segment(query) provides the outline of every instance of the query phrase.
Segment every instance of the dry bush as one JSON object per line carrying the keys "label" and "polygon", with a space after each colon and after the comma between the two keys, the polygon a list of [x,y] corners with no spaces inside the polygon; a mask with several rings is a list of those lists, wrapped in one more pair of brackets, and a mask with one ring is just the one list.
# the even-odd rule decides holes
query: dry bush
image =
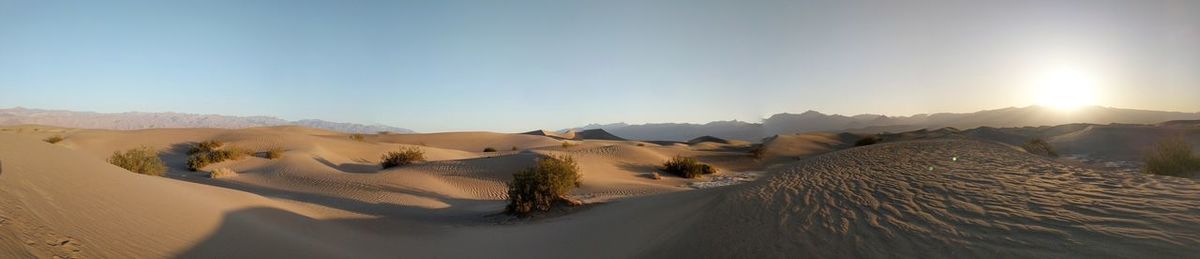
{"label": "dry bush", "polygon": [[279,147],[271,147],[264,153],[264,157],[268,159],[273,159],[271,160],[282,158],[284,150],[283,148]]}
{"label": "dry bush", "polygon": [[540,211],[547,211],[557,204],[576,204],[565,196],[573,189],[582,184],[582,177],[579,166],[572,157],[564,155],[562,156],[553,156],[537,161],[535,166],[521,170],[513,175],[513,180],[508,185],[509,203],[506,207],[506,213],[522,216],[527,216],[532,213]]}
{"label": "dry bush", "polygon": [[365,137],[361,134],[353,134],[348,137],[351,139],[357,141],[365,141]]}
{"label": "dry bush", "polygon": [[408,147],[406,148],[401,148],[397,151],[390,151],[382,156],[380,164],[383,169],[406,165],[421,161],[424,161],[424,155],[423,151],[415,147]]}
{"label": "dry bush", "polygon": [[515,146],[512,146],[511,149],[511,151],[516,151],[519,149]]}
{"label": "dry bush", "polygon": [[214,179],[235,176],[238,174],[236,172],[228,168],[219,168],[214,170],[213,170],[209,173],[209,177]]}
{"label": "dry bush", "polygon": [[871,136],[863,137],[855,142],[854,146],[858,147],[859,146],[864,146],[876,144],[882,141],[882,140],[879,136],[873,135]]}
{"label": "dry bush", "polygon": [[645,146],[645,143],[637,143],[636,146],[643,147]]}
{"label": "dry bush", "polygon": [[1021,147],[1029,153],[1049,157],[1058,157],[1058,155],[1053,149],[1048,142],[1040,138],[1036,138],[1028,141],[1024,144]]}
{"label": "dry bush", "polygon": [[199,142],[193,145],[187,152],[188,155],[205,152],[210,152],[219,148],[225,143],[215,140],[209,140],[205,141]]}
{"label": "dry bush", "polygon": [[141,174],[157,176],[162,176],[165,172],[167,168],[162,160],[158,156],[158,151],[147,147],[138,147],[140,148],[131,149],[124,152],[114,152],[112,156],[107,161],[112,164],[133,172]]}
{"label": "dry bush", "polygon": [[755,146],[748,152],[750,154],[752,158],[757,159],[761,159],[765,157],[766,151],[765,147],[761,144],[759,144]]}
{"label": "dry bush", "polygon": [[495,148],[491,147],[487,147],[483,149],[483,152],[496,152],[497,150]]}
{"label": "dry bush", "polygon": [[716,173],[716,169],[709,165],[701,163],[693,158],[680,156],[678,155],[665,162],[661,169],[662,171],[686,178],[696,178],[704,175]]}
{"label": "dry bush", "polygon": [[190,171],[196,171],[208,165],[230,160],[237,160],[253,154],[247,149],[234,146],[227,147],[223,149],[210,149],[214,146],[205,147],[203,143],[199,144],[188,151],[196,150],[197,152],[190,154],[187,161],[187,166]]}
{"label": "dry bush", "polygon": [[1200,173],[1200,158],[1194,157],[1190,144],[1182,137],[1170,137],[1160,141],[1144,155],[1145,166],[1142,170],[1146,173],[1152,174],[1185,177],[1190,177]]}
{"label": "dry bush", "polygon": [[42,140],[44,141],[53,144],[55,144],[60,142],[65,139],[60,135],[55,135]]}
{"label": "dry bush", "polygon": [[561,143],[561,147],[565,148],[569,148],[577,145],[578,144],[568,141],[564,141]]}

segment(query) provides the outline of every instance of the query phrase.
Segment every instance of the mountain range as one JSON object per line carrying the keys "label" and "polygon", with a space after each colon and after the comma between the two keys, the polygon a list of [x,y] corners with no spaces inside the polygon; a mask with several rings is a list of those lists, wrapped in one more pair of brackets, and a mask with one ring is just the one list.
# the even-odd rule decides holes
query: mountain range
{"label": "mountain range", "polygon": [[629,139],[683,141],[700,136],[712,136],[721,138],[754,141],[779,134],[787,134],[807,132],[839,132],[872,133],[897,132],[948,127],[967,129],[979,127],[1005,127],[1050,126],[1075,123],[1108,124],[1112,123],[1133,124],[1152,124],[1174,120],[1200,120],[1200,112],[1196,113],[1141,110],[1095,106],[1081,107],[1071,111],[1039,106],[1029,106],[986,110],[970,113],[940,113],[905,116],[891,116],[871,114],[848,116],[808,111],[799,114],[785,113],[775,114],[758,123],[739,121],[716,121],[702,124],[688,123],[656,123],[631,125],[625,123],[603,124],[593,124],[565,130],[603,129],[617,136]]}
{"label": "mountain range", "polygon": [[135,112],[115,113],[80,112],[76,111],[31,109],[19,107],[7,109],[0,109],[0,125],[34,124],[75,128],[128,130],[158,128],[241,128],[271,126],[292,125],[352,133],[374,133],[384,131],[396,133],[413,133],[408,129],[376,124],[370,125],[351,123],[334,122],[311,119],[292,121],[266,116],[233,116],[166,112],[160,113]]}

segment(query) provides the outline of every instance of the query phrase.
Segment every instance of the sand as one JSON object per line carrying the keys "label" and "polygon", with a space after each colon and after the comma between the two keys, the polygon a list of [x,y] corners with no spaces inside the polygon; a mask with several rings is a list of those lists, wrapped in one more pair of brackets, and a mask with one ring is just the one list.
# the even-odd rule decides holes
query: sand
{"label": "sand", "polygon": [[[917,140],[848,148],[855,136],[820,133],[778,136],[765,142],[766,158],[757,161],[746,153],[750,146],[705,142],[705,147],[615,140],[572,140],[576,145],[563,148],[561,139],[544,136],[482,132],[370,135],[360,142],[342,133],[298,127],[278,127],[239,129],[163,129],[128,131],[56,129],[27,126],[21,131],[0,131],[0,257],[199,258],[230,257],[529,257],[533,258],[710,257],[883,257],[894,255],[917,257],[1133,257],[1138,256],[1183,257],[1200,251],[1200,184],[1188,179],[1093,171],[1026,154],[1009,146],[970,140]],[[505,204],[505,183],[512,174],[546,155],[572,154],[584,170],[584,184],[570,195],[590,204],[546,219],[519,220],[498,214]],[[184,169],[185,149],[190,142],[212,139],[256,150],[279,146],[286,150],[282,159],[254,157],[215,164],[203,169],[229,168],[239,174],[214,180]],[[138,176],[103,161],[111,152],[139,146],[159,148],[171,169],[166,177]],[[674,155],[693,156],[722,170],[721,177],[693,180],[664,175],[659,181],[645,176]],[[385,170],[376,167],[380,154],[403,146],[424,149],[429,161]],[[697,190],[709,182],[754,180],[750,182]],[[39,140],[57,133],[67,138],[54,145]],[[484,147],[496,147],[500,152],[481,152]]]}

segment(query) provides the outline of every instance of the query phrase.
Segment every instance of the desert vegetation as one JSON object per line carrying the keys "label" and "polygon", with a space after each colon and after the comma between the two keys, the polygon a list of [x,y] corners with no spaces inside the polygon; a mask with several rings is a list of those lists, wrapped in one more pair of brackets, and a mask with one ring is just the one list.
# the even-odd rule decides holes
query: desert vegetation
{"label": "desert vegetation", "polygon": [[757,159],[755,160],[762,159],[765,155],[766,151],[764,146],[760,144],[758,144],[753,147],[752,147],[748,153],[749,153],[752,158]]}
{"label": "desert vegetation", "polygon": [[491,147],[487,147],[483,149],[483,152],[496,152],[497,150],[495,148]]}
{"label": "desert vegetation", "polygon": [[577,145],[578,144],[568,141],[564,141],[561,143],[561,147],[564,148],[569,148]]}
{"label": "desert vegetation", "polygon": [[147,147],[139,147],[122,152],[118,151],[113,153],[108,160],[109,163],[125,169],[135,173],[157,176],[162,176],[165,172],[167,168],[162,160],[158,156],[158,151]]}
{"label": "desert vegetation", "polygon": [[348,137],[351,139],[357,141],[365,141],[365,139],[364,135],[360,134],[353,134]]}
{"label": "desert vegetation", "polygon": [[234,160],[241,159],[253,153],[243,148],[233,146],[222,148],[223,143],[211,140],[198,143],[188,150],[188,155],[187,166],[190,171],[198,171],[202,168],[208,165],[221,162],[228,160]]}
{"label": "desert vegetation", "polygon": [[424,161],[424,153],[421,149],[414,147],[408,147],[406,148],[401,148],[396,151],[391,151],[384,154],[381,158],[380,166],[384,169],[400,166],[408,165],[420,161]]}
{"label": "desert vegetation", "polygon": [[1026,152],[1033,154],[1049,157],[1058,157],[1057,153],[1048,142],[1040,138],[1034,138],[1036,139],[1031,139],[1021,146]]}
{"label": "desert vegetation", "polygon": [[1189,177],[1196,176],[1200,171],[1200,159],[1194,155],[1190,144],[1182,137],[1170,137],[1159,141],[1156,145],[1146,152],[1144,159],[1145,164],[1143,171],[1150,174],[1164,175],[1184,177]]}
{"label": "desert vegetation", "polygon": [[55,144],[60,142],[65,139],[60,135],[56,135],[43,139],[43,141],[53,144]]}
{"label": "desert vegetation", "polygon": [[273,159],[271,160],[282,158],[283,148],[279,147],[273,147],[269,149],[264,153],[264,157],[268,159]]}
{"label": "desert vegetation", "polygon": [[876,144],[882,141],[881,137],[874,135],[870,135],[872,136],[867,136],[860,139],[855,142],[854,146],[858,147],[859,146],[864,146]]}
{"label": "desert vegetation", "polygon": [[695,159],[690,157],[678,156],[678,155],[665,162],[664,165],[660,169],[665,172],[686,178],[697,178],[704,175],[713,174],[717,172],[715,168],[707,164],[701,163]]}
{"label": "desert vegetation", "polygon": [[506,207],[506,212],[513,215],[526,216],[539,211],[548,211],[557,204],[578,204],[565,196],[573,189],[582,184],[582,177],[579,166],[572,157],[564,155],[562,156],[553,156],[539,160],[534,167],[524,169],[513,175],[513,179],[508,185],[509,203]]}
{"label": "desert vegetation", "polygon": [[236,172],[228,168],[217,168],[219,169],[212,170],[209,174],[209,178],[217,179],[218,178],[223,178],[227,177],[236,176],[237,174]]}

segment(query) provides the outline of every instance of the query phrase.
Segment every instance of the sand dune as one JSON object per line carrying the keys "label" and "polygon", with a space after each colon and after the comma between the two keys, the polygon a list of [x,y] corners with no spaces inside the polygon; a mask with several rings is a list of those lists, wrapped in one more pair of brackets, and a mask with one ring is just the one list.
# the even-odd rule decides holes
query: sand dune
{"label": "sand dune", "polygon": [[[165,129],[130,131],[83,130],[29,127],[21,131],[0,131],[0,257],[255,257],[530,257],[534,258],[709,257],[1141,257],[1185,257],[1200,251],[1200,184],[1188,179],[1093,171],[1026,154],[1012,147],[980,141],[944,139],[903,141],[849,148],[858,135],[816,133],[775,136],[763,143],[767,158],[756,160],[747,155],[749,146],[708,142],[713,148],[606,140],[572,141],[572,147],[545,136],[480,132],[367,136],[362,142],[343,133],[295,127],[237,129]],[[580,162],[585,183],[571,194],[593,204],[564,215],[532,221],[515,221],[496,214],[504,207],[505,183],[512,174],[546,155],[570,154]],[[283,158],[272,160],[256,157],[219,163],[206,168],[231,168],[239,175],[214,180],[182,168],[183,148],[192,142],[211,139],[253,149],[277,146],[285,149]],[[746,184],[698,191],[688,187],[694,180],[671,177],[655,180],[645,176],[674,155],[693,156],[725,172],[768,171],[762,179]],[[141,146],[161,148],[171,170],[166,178],[137,175],[103,162],[112,151]],[[384,170],[377,168],[378,154],[402,146],[420,147],[431,161]],[[39,141],[47,134],[63,134],[67,139],[56,145]],[[518,151],[481,152],[484,146],[518,146]]]}

